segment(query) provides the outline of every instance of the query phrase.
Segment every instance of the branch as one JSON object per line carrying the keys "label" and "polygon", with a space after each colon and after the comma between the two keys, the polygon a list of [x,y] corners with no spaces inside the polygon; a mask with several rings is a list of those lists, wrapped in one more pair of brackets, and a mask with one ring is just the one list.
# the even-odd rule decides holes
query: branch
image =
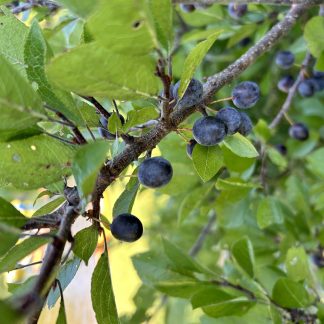
{"label": "branch", "polygon": [[83,135],[78,128],[74,122],[73,122],[69,119],[62,113],[46,104],[45,103],[44,107],[49,110],[53,112],[64,122],[70,127],[76,138],[79,144],[86,144],[87,142]]}
{"label": "branch", "polygon": [[108,112],[94,97],[82,96],[81,97],[86,100],[92,104],[93,104],[96,109],[97,112],[108,120],[111,115],[112,114]]}
{"label": "branch", "polygon": [[45,228],[58,228],[64,215],[66,205],[64,205],[52,213],[51,213],[37,217],[33,217],[28,220],[25,225],[20,228],[25,231],[27,230],[31,230]]}
{"label": "branch", "polygon": [[19,298],[14,304],[19,312],[28,315],[29,319],[29,323],[37,323],[38,317],[48,294],[55,280],[57,271],[59,267],[65,245],[71,235],[70,229],[78,214],[74,206],[67,204],[65,206],[65,212],[58,231],[52,243],[48,245],[46,253],[38,276],[32,290]]}
{"label": "branch", "polygon": [[234,2],[238,4],[258,4],[279,5],[283,5],[287,6],[295,4],[301,4],[310,6],[315,5],[323,4],[323,0],[234,0],[236,1],[230,0],[173,0],[173,3],[192,4],[203,4],[207,5],[218,4],[228,4],[232,2]]}
{"label": "branch", "polygon": [[200,251],[207,236],[209,234],[212,227],[216,220],[216,214],[214,210],[213,210],[208,222],[202,230],[193,246],[191,248],[189,254],[190,256],[195,257],[199,251]]}

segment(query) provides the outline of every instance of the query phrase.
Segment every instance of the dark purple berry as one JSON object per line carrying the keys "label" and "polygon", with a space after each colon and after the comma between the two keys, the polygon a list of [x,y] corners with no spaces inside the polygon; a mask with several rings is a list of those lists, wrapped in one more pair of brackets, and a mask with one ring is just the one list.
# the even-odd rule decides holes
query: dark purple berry
{"label": "dark purple berry", "polygon": [[289,129],[289,136],[293,138],[294,139],[302,141],[307,140],[309,136],[309,132],[307,127],[305,124],[301,123],[294,123]]}
{"label": "dark purple berry", "polygon": [[231,135],[237,132],[240,126],[241,122],[241,117],[240,112],[238,112],[235,108],[229,107],[225,107],[227,108],[223,108],[217,113],[216,117],[220,120],[225,124],[226,128],[227,135]]}
{"label": "dark purple berry", "polygon": [[246,113],[242,112],[240,112],[241,117],[241,121],[240,126],[238,130],[238,132],[244,136],[246,136],[250,134],[252,132],[253,126],[252,122],[250,118]]}
{"label": "dark purple berry", "polygon": [[[202,100],[203,92],[203,86],[201,82],[195,79],[191,79],[191,80],[183,96],[179,102],[177,104],[179,108],[191,107],[197,104]],[[178,92],[180,85],[180,81],[178,81],[173,88],[173,98],[178,99]]]}
{"label": "dark purple berry", "polygon": [[191,139],[187,145],[186,149],[188,157],[191,158],[192,158],[192,153],[194,148],[197,143],[197,141],[193,139]]}
{"label": "dark purple berry", "polygon": [[319,246],[317,250],[313,253],[312,258],[315,265],[319,268],[324,268],[324,251],[323,247]]}
{"label": "dark purple berry", "polygon": [[247,4],[241,4],[233,3],[229,3],[228,8],[228,12],[231,17],[235,19],[239,19],[240,18],[246,14],[247,10],[248,9]]}
{"label": "dark purple berry", "polygon": [[141,184],[147,187],[152,188],[158,188],[163,186],[169,183],[171,179],[173,174],[173,170],[170,162],[165,159],[161,157],[155,157],[151,158],[148,158],[143,161],[139,167],[138,172],[138,179]]}
{"label": "dark purple berry", "polygon": [[238,44],[240,47],[244,47],[250,44],[252,40],[251,39],[250,37],[246,37],[242,39]]}
{"label": "dark purple berry", "polygon": [[236,107],[243,109],[246,109],[251,107],[255,105],[258,100],[259,100],[260,94],[259,86],[254,82],[248,81],[244,81],[246,82],[242,82],[235,87],[232,92],[232,100]]}
{"label": "dark purple berry", "polygon": [[314,71],[313,78],[314,82],[316,82],[317,86],[317,91],[321,91],[324,90],[324,72]]}
{"label": "dark purple berry", "polygon": [[180,4],[180,6],[181,10],[187,13],[189,13],[195,11],[196,8],[195,5],[191,4]]}
{"label": "dark purple berry", "polygon": [[276,143],[275,148],[280,154],[284,156],[287,155],[287,147],[285,145],[281,144],[277,144]]}
{"label": "dark purple berry", "polygon": [[109,132],[107,128],[108,124],[108,120],[105,117],[101,116],[100,119],[100,126],[98,128],[98,132],[100,136],[109,140],[115,140],[117,136]]}
{"label": "dark purple berry", "polygon": [[222,121],[215,117],[207,116],[208,117],[203,117],[199,119],[194,123],[193,128],[193,136],[196,141],[200,144],[206,146],[213,146],[221,142],[225,138],[226,134],[226,126]]}
{"label": "dark purple berry", "polygon": [[315,81],[311,79],[309,79],[301,81],[298,87],[298,91],[301,96],[304,97],[309,97],[313,96],[317,88],[317,85]]}
{"label": "dark purple berry", "polygon": [[275,59],[275,63],[281,68],[284,69],[288,69],[292,66],[293,66],[295,59],[295,57],[293,53],[289,51],[281,51],[279,52],[278,52]]}
{"label": "dark purple berry", "polygon": [[126,213],[125,214],[121,214],[114,218],[112,224],[111,222],[110,228],[112,235],[117,239],[121,241],[129,242],[133,242],[137,240],[142,236],[143,232],[143,227],[141,222],[136,216]]}
{"label": "dark purple berry", "polygon": [[278,89],[283,92],[288,93],[290,88],[293,86],[294,82],[294,78],[292,76],[288,75],[289,76],[284,76],[284,77],[280,79],[277,85]]}

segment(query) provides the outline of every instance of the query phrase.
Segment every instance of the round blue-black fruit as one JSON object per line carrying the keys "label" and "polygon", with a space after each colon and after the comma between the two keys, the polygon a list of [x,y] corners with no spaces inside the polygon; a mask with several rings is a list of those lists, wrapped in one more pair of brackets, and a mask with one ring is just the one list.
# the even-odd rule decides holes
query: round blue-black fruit
{"label": "round blue-black fruit", "polygon": [[229,3],[228,8],[228,12],[231,17],[235,19],[239,19],[240,18],[246,14],[248,8],[247,4],[241,4],[233,3]]}
{"label": "round blue-black fruit", "polygon": [[288,51],[281,51],[279,52],[278,52],[275,58],[275,62],[277,65],[278,66],[283,69],[288,69],[294,64],[295,58],[294,54],[292,52]]}
{"label": "round blue-black fruit", "polygon": [[225,138],[226,134],[226,127],[223,121],[219,120],[217,117],[207,116],[208,117],[203,117],[199,119],[194,123],[193,128],[193,136],[196,141],[200,144],[204,146],[213,146],[221,142]]}
{"label": "round blue-black fruit", "polygon": [[307,140],[309,136],[309,131],[306,125],[302,123],[294,123],[289,129],[289,135],[294,139],[302,141]]}
{"label": "round blue-black fruit", "polygon": [[[198,80],[192,78],[183,96],[179,102],[177,104],[178,107],[181,108],[189,107],[193,106],[197,104],[202,100],[203,92],[203,87],[202,83]],[[178,100],[178,92],[180,85],[180,81],[179,81],[174,85],[173,90],[173,98],[177,100]]]}
{"label": "round blue-black fruit", "polygon": [[242,109],[246,109],[251,107],[255,105],[258,100],[259,100],[260,94],[259,86],[254,82],[248,81],[244,81],[246,82],[242,82],[235,87],[232,91],[232,100],[235,106]]}
{"label": "round blue-black fruit", "polygon": [[116,136],[108,131],[107,127],[108,125],[108,121],[105,117],[101,116],[100,119],[100,124],[98,128],[98,132],[100,136],[109,140],[115,140],[116,138]]}
{"label": "round blue-black fruit", "polygon": [[313,96],[316,90],[318,90],[318,84],[312,79],[307,79],[302,81],[301,81],[299,85],[298,86],[298,90],[299,94],[303,97],[309,97]]}
{"label": "round blue-black fruit", "polygon": [[240,112],[241,118],[241,122],[239,127],[238,132],[244,136],[246,136],[250,134],[253,128],[253,126],[252,122],[250,118],[246,113],[242,112]]}
{"label": "round blue-black fruit", "polygon": [[241,122],[241,114],[234,108],[230,107],[226,107],[219,110],[216,116],[219,120],[223,121],[226,127],[226,131],[228,135],[229,135],[233,134],[237,132],[240,126]]}
{"label": "round blue-black fruit", "polygon": [[196,8],[195,5],[191,4],[180,4],[180,6],[181,10],[187,13],[189,13],[195,11]]}
{"label": "round blue-black fruit", "polygon": [[186,149],[188,157],[191,158],[192,158],[192,156],[193,150],[195,146],[197,143],[197,141],[193,139],[191,139],[187,145]]}
{"label": "round blue-black fruit", "polygon": [[151,188],[158,188],[164,186],[169,183],[171,179],[173,174],[173,170],[171,165],[169,161],[161,157],[154,157],[152,158],[148,158],[143,161],[139,167],[138,172],[138,178],[140,183],[145,186]]}
{"label": "round blue-black fruit", "polygon": [[112,235],[117,239],[121,241],[128,242],[133,242],[137,240],[142,236],[143,232],[143,227],[141,221],[135,216],[131,214],[125,213],[121,214],[114,218],[112,224],[111,222],[110,228]]}
{"label": "round blue-black fruit", "polygon": [[290,88],[293,86],[294,82],[294,78],[292,76],[288,75],[283,77],[279,80],[279,81],[277,85],[278,89],[283,92],[288,93]]}

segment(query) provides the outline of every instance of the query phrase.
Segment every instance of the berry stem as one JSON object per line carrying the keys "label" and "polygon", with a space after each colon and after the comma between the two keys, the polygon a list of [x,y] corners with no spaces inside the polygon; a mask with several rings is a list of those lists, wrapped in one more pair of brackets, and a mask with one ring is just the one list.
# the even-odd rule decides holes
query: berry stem
{"label": "berry stem", "polygon": [[294,123],[290,117],[289,117],[288,113],[285,113],[284,116],[288,123],[292,126]]}
{"label": "berry stem", "polygon": [[106,236],[104,229],[102,229],[102,232],[104,240],[105,253],[108,254],[108,248]]}
{"label": "berry stem", "polygon": [[110,228],[110,223],[106,221],[104,221],[94,217],[92,217],[91,220],[93,220],[99,223],[101,223],[105,225],[109,228]]}
{"label": "berry stem", "polygon": [[187,143],[191,142],[178,130],[180,129],[178,129],[175,131],[177,134],[178,135]]}
{"label": "berry stem", "polygon": [[219,102],[228,101],[233,99],[232,95],[231,97],[224,98],[216,100],[211,102],[210,104],[218,103]]}
{"label": "berry stem", "polygon": [[35,261],[37,262],[33,262],[28,264],[23,265],[19,264],[15,267],[16,268],[12,270],[17,270],[32,266],[35,265],[40,264],[44,261]]}

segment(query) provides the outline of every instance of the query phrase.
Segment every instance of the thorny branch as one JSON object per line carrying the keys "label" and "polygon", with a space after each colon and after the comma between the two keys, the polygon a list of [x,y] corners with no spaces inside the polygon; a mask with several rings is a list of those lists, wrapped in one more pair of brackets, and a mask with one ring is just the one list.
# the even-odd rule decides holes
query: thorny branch
{"label": "thorny branch", "polygon": [[[209,77],[204,87],[204,91],[203,102],[199,105],[188,108],[177,108],[171,112],[168,119],[160,119],[156,126],[147,133],[139,137],[135,137],[131,143],[128,143],[125,149],[111,161],[102,167],[98,176],[93,194],[93,201],[101,197],[106,188],[115,180],[124,169],[134,161],[143,153],[151,150],[166,136],[171,132],[176,130],[179,124],[183,122],[187,117],[196,111],[199,107],[209,103],[216,92],[226,84],[230,83],[234,79],[250,66],[258,57],[271,48],[291,29],[301,15],[313,4],[318,3],[314,0],[309,0],[300,5],[293,6],[282,21],[276,24],[262,39],[231,65],[218,74]],[[28,315],[30,319],[29,323],[35,323],[37,320],[46,297],[55,280],[56,272],[61,260],[64,248],[66,243],[71,236],[71,227],[74,221],[78,216],[78,212],[76,208],[78,199],[74,201],[68,198],[68,202],[61,207],[63,214],[57,235],[51,244],[48,246],[40,272],[32,291],[21,297],[18,306],[19,311]]]}

